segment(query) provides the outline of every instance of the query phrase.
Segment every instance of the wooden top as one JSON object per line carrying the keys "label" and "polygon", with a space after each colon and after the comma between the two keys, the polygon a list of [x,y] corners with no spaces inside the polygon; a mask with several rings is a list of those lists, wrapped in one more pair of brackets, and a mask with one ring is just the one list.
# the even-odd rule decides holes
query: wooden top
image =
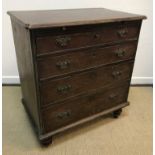
{"label": "wooden top", "polygon": [[146,16],[139,15],[133,14],[117,11],[110,10],[102,8],[89,8],[85,9],[74,9],[58,10],[54,10],[26,11],[9,11],[8,14],[17,21],[25,26],[25,27],[30,29],[43,28],[51,27],[64,26],[78,25],[91,24],[104,23],[122,21],[137,20],[146,19]]}

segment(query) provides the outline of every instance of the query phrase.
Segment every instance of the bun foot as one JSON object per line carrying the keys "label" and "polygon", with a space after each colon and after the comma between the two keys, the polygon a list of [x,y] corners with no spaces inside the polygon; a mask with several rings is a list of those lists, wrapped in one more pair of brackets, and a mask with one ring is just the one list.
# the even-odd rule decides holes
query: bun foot
{"label": "bun foot", "polygon": [[115,111],[111,114],[113,114],[113,118],[118,118],[122,112],[122,109],[119,109]]}
{"label": "bun foot", "polygon": [[40,141],[43,146],[47,146],[51,144],[52,144],[52,137],[51,137],[41,140]]}

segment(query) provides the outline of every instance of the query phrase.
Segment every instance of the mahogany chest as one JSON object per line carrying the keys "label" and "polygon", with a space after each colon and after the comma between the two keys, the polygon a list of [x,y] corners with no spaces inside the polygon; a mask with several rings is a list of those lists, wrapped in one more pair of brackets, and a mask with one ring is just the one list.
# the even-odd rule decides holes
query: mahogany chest
{"label": "mahogany chest", "polygon": [[100,8],[96,8],[92,9],[79,9],[61,10],[39,11],[12,11],[8,12],[11,18],[14,40],[16,51],[18,67],[20,77],[23,100],[22,101],[33,123],[40,141],[44,144],[49,144],[52,140],[52,136],[58,133],[80,124],[91,120],[108,113],[112,113],[114,117],[118,117],[122,110],[122,108],[129,104],[127,100],[134,63],[138,41],[142,20],[146,18],[145,16],[137,15]]}

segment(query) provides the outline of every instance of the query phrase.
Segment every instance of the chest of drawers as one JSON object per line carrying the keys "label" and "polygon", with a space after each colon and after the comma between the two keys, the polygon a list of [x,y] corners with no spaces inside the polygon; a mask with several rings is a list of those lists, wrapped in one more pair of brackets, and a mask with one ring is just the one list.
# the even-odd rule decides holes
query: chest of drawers
{"label": "chest of drawers", "polygon": [[142,20],[146,18],[145,16],[137,15],[99,8],[97,9],[84,9],[64,10],[42,11],[12,11],[8,12],[11,18],[14,40],[16,51],[18,67],[20,78],[23,98],[22,100],[26,110],[28,113],[37,132],[39,139],[43,144],[47,144],[51,142],[52,136],[58,133],[80,124],[91,120],[108,113],[112,113],[114,117],[118,117],[122,110],[122,108],[129,104],[127,100],[137,46]]}

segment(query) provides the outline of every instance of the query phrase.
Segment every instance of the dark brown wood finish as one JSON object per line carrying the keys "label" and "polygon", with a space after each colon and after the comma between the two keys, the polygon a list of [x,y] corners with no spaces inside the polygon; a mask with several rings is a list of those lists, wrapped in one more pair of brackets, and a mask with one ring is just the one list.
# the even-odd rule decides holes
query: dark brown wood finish
{"label": "dark brown wood finish", "polygon": [[43,105],[52,104],[62,101],[70,97],[76,96],[85,93],[83,94],[88,93],[95,89],[99,89],[111,83],[116,83],[123,80],[130,79],[131,74],[133,66],[133,61],[129,61],[124,63],[112,65],[104,67],[100,67],[96,69],[93,69],[89,71],[76,74],[70,76],[66,76],[62,78],[53,80],[44,81],[40,84],[41,96],[41,100]]}
{"label": "dark brown wood finish", "polygon": [[44,128],[45,133],[56,129],[77,121],[81,119],[92,115],[100,112],[104,110],[109,109],[124,102],[127,102],[127,93],[129,85],[129,81],[127,81],[127,82],[115,84],[113,86],[109,86],[97,91],[98,92],[93,92],[89,95],[83,96],[79,98],[76,98],[68,100],[60,104],[53,105],[50,109],[43,110]]}
{"label": "dark brown wood finish", "polygon": [[84,70],[98,66],[105,65],[113,63],[120,62],[125,60],[134,59],[134,58],[136,51],[137,45],[137,41],[132,41],[130,42],[117,44],[112,46],[104,47],[95,47],[87,49],[75,51],[67,52],[61,52],[60,54],[52,55],[44,57],[40,57],[37,62],[38,64],[38,69],[40,81],[41,80],[52,78],[66,74],[79,71]]}
{"label": "dark brown wood finish", "polygon": [[103,8],[89,8],[85,9],[74,9],[54,10],[49,10],[29,11],[9,11],[8,14],[15,18],[17,21],[25,27],[30,29],[45,28],[53,27],[68,26],[84,25],[89,24],[108,23],[113,22],[126,21],[130,21],[146,19],[146,16],[133,14],[124,12],[111,10]]}
{"label": "dark brown wood finish", "polygon": [[31,116],[30,116],[36,128],[37,128],[38,134],[40,134],[40,119],[39,121],[40,116],[38,110],[38,104],[37,99],[35,75],[33,58],[32,53],[31,45],[30,40],[30,35],[29,30],[26,29],[22,26],[16,23],[16,22],[13,18],[12,21],[12,27],[14,38],[14,42],[16,50],[16,52],[18,67],[20,78],[22,93],[22,97],[25,103],[26,103],[25,106],[28,112]]}
{"label": "dark brown wood finish", "polygon": [[[50,32],[45,36],[41,36],[36,38],[37,52],[38,56],[40,54],[44,54],[55,51],[60,51],[66,49],[74,49],[82,47],[97,45],[114,42],[119,42],[123,40],[136,39],[138,38],[140,23],[141,25],[141,21],[131,21],[129,22],[122,22],[102,24],[94,26],[79,26],[74,28],[68,28],[64,30],[62,28],[62,32],[60,29],[53,29],[54,33]],[[48,35],[52,34],[51,35],[51,36]],[[40,34],[35,34],[38,35]]]}
{"label": "dark brown wood finish", "polygon": [[100,9],[85,9],[65,10],[43,11],[12,11],[7,13],[11,16],[12,25],[17,56],[18,68],[21,82],[23,101],[26,110],[32,119],[37,131],[39,140],[44,144],[49,144],[52,140],[52,136],[58,133],[108,113],[113,113],[113,117],[118,117],[122,111],[122,108],[128,105],[127,99],[129,88],[137,46],[142,19],[147,17],[137,15],[104,9],[98,8]]}

